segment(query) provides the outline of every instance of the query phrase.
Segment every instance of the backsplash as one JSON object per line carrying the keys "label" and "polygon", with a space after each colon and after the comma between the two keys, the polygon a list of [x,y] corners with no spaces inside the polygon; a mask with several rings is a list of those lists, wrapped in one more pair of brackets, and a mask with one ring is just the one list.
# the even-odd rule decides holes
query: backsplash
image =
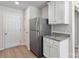
{"label": "backsplash", "polygon": [[63,24],[64,25],[60,24],[55,25],[57,24],[53,25],[52,24],[51,29],[52,27],[51,32],[55,31],[64,32],[70,32],[70,30],[69,25]]}
{"label": "backsplash", "polygon": [[52,33],[51,35],[55,36],[66,37],[70,37],[70,35],[69,34],[65,34],[57,33]]}

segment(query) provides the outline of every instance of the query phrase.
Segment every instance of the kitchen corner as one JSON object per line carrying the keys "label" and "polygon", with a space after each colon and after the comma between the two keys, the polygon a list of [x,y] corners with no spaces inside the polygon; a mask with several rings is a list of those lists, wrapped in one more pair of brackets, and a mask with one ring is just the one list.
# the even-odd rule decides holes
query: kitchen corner
{"label": "kitchen corner", "polygon": [[71,17],[70,13],[71,13],[70,9],[71,11],[70,6],[70,2],[65,2],[61,1],[63,2],[59,2],[53,1],[55,2],[49,2],[48,5],[48,20],[50,21],[47,23],[51,25],[51,35],[47,35],[43,36],[43,54],[45,57],[54,58],[67,58],[72,57],[69,55],[71,55],[70,51],[72,51],[71,49],[72,45],[71,47],[71,41],[72,43],[71,38],[72,33],[71,30],[72,32],[71,28],[72,24],[70,16]]}

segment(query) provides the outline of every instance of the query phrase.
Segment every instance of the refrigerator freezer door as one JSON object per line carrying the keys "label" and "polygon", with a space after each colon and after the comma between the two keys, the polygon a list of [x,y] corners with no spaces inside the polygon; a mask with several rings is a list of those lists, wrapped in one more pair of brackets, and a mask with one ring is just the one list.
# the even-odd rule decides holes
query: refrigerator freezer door
{"label": "refrigerator freezer door", "polygon": [[40,19],[40,35],[50,35],[51,31],[51,27],[48,23],[47,25],[48,21],[47,19]]}

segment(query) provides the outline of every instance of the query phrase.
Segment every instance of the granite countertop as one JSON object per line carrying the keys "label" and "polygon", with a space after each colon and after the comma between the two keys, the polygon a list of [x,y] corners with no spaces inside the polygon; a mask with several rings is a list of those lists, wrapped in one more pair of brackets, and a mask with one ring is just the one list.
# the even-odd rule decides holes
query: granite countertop
{"label": "granite countertop", "polygon": [[47,35],[43,37],[45,37],[51,39],[58,41],[62,41],[70,37],[66,36],[61,36],[51,35]]}

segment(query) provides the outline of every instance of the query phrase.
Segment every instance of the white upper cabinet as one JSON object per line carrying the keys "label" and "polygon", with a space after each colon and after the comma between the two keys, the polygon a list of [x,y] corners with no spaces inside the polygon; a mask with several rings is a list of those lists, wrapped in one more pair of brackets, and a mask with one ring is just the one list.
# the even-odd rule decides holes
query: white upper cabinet
{"label": "white upper cabinet", "polygon": [[53,2],[49,2],[48,5],[48,14],[49,24],[69,24],[69,2],[59,1],[55,2],[57,1],[51,1]]}
{"label": "white upper cabinet", "polygon": [[54,11],[54,3],[52,2],[51,1],[48,5],[48,14],[49,24],[53,24],[55,21],[54,17],[55,19],[54,15],[55,17],[54,13],[55,9]]}

